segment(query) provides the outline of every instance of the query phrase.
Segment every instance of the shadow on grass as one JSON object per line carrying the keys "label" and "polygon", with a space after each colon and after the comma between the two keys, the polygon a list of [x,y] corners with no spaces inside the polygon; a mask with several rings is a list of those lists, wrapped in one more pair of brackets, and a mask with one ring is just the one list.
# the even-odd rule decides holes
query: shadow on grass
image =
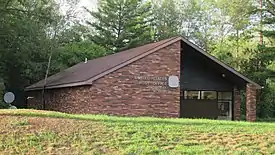
{"label": "shadow on grass", "polygon": [[[51,113],[47,114],[31,113],[13,113],[1,114],[0,112],[0,116],[23,116],[32,117],[51,118],[72,119],[79,120],[94,121],[98,122],[117,123],[121,123],[125,124],[129,123],[136,124],[136,123],[150,125],[178,125],[189,126],[187,125],[194,126],[201,126],[206,125],[208,126],[212,124],[215,125],[228,126],[232,126],[236,125],[236,122],[228,121],[221,121],[206,119],[189,119],[183,118],[185,119],[177,118],[172,119],[166,118],[145,117],[124,117],[120,116],[120,117],[116,116],[100,115],[78,115],[62,113],[55,113],[51,114]],[[245,122],[240,122],[243,123]]]}
{"label": "shadow on grass", "polygon": [[109,123],[121,123],[126,124],[130,123],[135,124],[139,123],[137,124],[152,125],[184,125],[182,126],[189,125],[196,126],[207,125],[207,123],[199,122],[177,122],[161,120],[155,120],[157,121],[149,120],[119,120],[107,119],[105,120],[93,120],[96,121],[103,121]]}
{"label": "shadow on grass", "polygon": [[139,116],[141,117],[127,116],[108,115],[92,114],[72,114],[53,111],[49,111],[29,109],[19,109],[15,110],[0,110],[0,117],[1,115],[12,116],[18,116],[41,117],[58,118],[69,119],[82,120],[102,122],[115,123],[121,123],[125,124],[130,123],[140,123],[148,125],[167,125],[200,126],[205,126],[226,127],[262,127],[266,128],[268,127],[275,128],[275,124],[273,123],[266,123],[258,122],[254,123],[241,121],[234,121],[203,119],[197,119],[175,118],[165,118],[149,117],[145,117]]}

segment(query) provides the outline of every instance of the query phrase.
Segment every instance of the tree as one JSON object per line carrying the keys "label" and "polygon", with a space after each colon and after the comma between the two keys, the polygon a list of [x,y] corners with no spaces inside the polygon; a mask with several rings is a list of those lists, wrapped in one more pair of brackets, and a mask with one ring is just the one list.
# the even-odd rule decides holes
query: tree
{"label": "tree", "polygon": [[197,45],[204,49],[206,51],[208,51],[208,44],[211,42],[212,38],[213,21],[214,13],[213,15],[214,10],[211,3],[207,0],[183,0],[182,5],[183,14],[182,15],[182,29],[183,27],[182,35],[186,37],[188,39],[192,41]]}
{"label": "tree", "polygon": [[2,78],[0,78],[0,109],[5,107],[4,103],[3,102],[4,89],[5,89],[4,83]]}
{"label": "tree", "polygon": [[253,61],[255,66],[251,69],[251,72],[253,72],[253,75],[264,82],[263,85],[265,88],[261,94],[262,94],[262,103],[259,108],[260,108],[261,112],[259,115],[264,116],[275,116],[275,81],[274,77],[275,69],[275,32],[274,28],[275,24],[275,1],[273,0],[265,0],[263,4],[263,8],[262,12],[263,18],[262,22],[263,26],[262,32],[264,37],[265,37],[265,41],[262,45],[260,44],[258,49],[255,52],[255,57]]}
{"label": "tree", "polygon": [[95,43],[105,48],[110,51],[114,51],[115,52],[142,44],[150,41],[151,39],[150,16],[150,9],[151,5],[150,2],[146,3],[141,0],[99,0],[99,7],[97,11],[90,11],[87,7],[86,9],[91,15],[95,21],[92,22],[88,21],[86,22],[95,30],[95,34],[91,35],[91,40]]}
{"label": "tree", "polygon": [[63,70],[76,64],[80,62],[83,62],[86,58],[89,60],[104,56],[106,56],[108,53],[104,48],[100,46],[93,43],[93,42],[86,40],[88,41],[75,42],[67,44],[61,47],[53,54],[53,58],[54,58],[52,62],[52,66],[54,66],[54,68],[52,68],[52,73],[55,73]]}
{"label": "tree", "polygon": [[250,0],[233,0],[229,1],[219,0],[216,3],[216,7],[220,8],[221,12],[224,17],[223,19],[227,22],[225,23],[228,26],[224,28],[229,29],[230,29],[229,34],[230,35],[235,38],[235,47],[233,51],[237,51],[233,53],[236,55],[234,56],[238,57],[238,55],[240,48],[240,44],[241,35],[244,36],[242,33],[247,32],[248,29],[252,22],[251,21],[251,13],[254,8],[255,10],[255,6],[254,6],[252,1]]}
{"label": "tree", "polygon": [[56,13],[55,8],[53,1],[26,1],[11,0],[7,1],[1,1],[1,12],[0,23],[1,21],[0,30],[1,33],[0,38],[1,45],[0,46],[1,53],[0,51],[0,76],[3,77],[4,82],[6,90],[15,92],[17,97],[17,101],[24,102],[24,98],[22,93],[20,93],[24,88],[32,79],[36,79],[41,73],[41,69],[43,69],[45,64],[42,63],[45,62],[46,54],[48,51],[48,47],[50,40],[48,39],[47,28],[51,24],[53,17]]}
{"label": "tree", "polygon": [[[0,14],[1,12],[0,21],[1,22],[0,29],[0,70],[0,76],[3,80],[6,91],[11,91],[15,93],[17,105],[22,108],[25,100],[23,89],[28,85],[42,79],[45,75],[49,54],[62,44],[62,32],[70,27],[67,23],[70,23],[66,15],[60,14],[58,5],[55,0],[46,1],[42,0],[31,1],[25,0],[0,0]],[[59,38],[53,36],[61,36]],[[53,66],[54,69],[57,66]]]}
{"label": "tree", "polygon": [[152,0],[153,19],[154,35],[154,40],[160,40],[176,36],[179,36],[181,31],[181,12],[179,6],[178,8],[178,3],[174,0],[165,0],[161,1],[157,0]]}

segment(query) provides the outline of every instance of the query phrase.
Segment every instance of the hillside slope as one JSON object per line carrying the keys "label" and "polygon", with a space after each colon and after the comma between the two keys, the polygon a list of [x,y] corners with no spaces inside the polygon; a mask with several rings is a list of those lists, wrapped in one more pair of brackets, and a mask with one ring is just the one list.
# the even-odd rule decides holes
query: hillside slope
{"label": "hillside slope", "polygon": [[138,118],[105,116],[101,115],[71,115],[62,113],[32,110],[0,110],[0,154],[97,154],[197,154],[275,154],[275,124],[267,123],[253,123],[241,122],[219,121],[201,120],[179,119],[170,119],[148,118],[144,117]]}

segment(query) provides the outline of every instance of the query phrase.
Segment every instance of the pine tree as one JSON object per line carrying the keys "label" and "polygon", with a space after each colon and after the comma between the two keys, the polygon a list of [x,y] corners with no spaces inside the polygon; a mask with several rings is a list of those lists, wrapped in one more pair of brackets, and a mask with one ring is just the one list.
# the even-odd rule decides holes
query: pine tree
{"label": "pine tree", "polygon": [[273,45],[270,50],[271,50],[275,51],[275,42],[274,44],[275,38],[275,32],[274,28],[275,22],[275,1],[273,0],[266,0],[263,11],[263,24],[264,24],[266,29],[263,32],[264,36],[270,39],[271,44],[273,44]]}
{"label": "pine tree", "polygon": [[150,3],[146,3],[141,0],[99,0],[99,7],[97,11],[89,11],[86,7],[86,9],[92,16],[95,20],[94,22],[86,21],[95,30],[95,34],[91,36],[91,40],[97,44],[102,46],[111,51],[115,52],[129,48],[134,47],[147,42],[151,41],[150,15],[150,9],[151,5]]}
{"label": "pine tree", "polygon": [[264,41],[258,45],[258,48],[254,51],[249,51],[254,55],[252,59],[250,60],[251,64],[247,66],[246,71],[250,72],[250,73],[255,79],[257,81],[261,84],[263,85],[267,84],[265,80],[269,78],[271,76],[272,72],[272,67],[275,71],[275,32],[274,28],[275,20],[275,1],[273,0],[265,0],[263,4],[264,4],[263,7],[262,12],[259,9],[259,13],[262,13],[262,29],[261,30],[264,37]]}
{"label": "pine tree", "polygon": [[262,58],[267,65],[268,73],[269,75],[267,76],[271,77],[272,71],[274,75],[275,69],[275,28],[274,30],[275,23],[275,1],[273,0],[266,0],[264,4],[263,13],[263,20],[262,22],[264,26],[263,32],[263,36],[266,38],[267,42],[263,44],[262,49]]}
{"label": "pine tree", "polygon": [[262,20],[262,33],[264,37],[263,43],[259,44],[258,49],[252,51],[255,57],[249,62],[251,62],[249,66],[247,66],[246,71],[252,76],[255,81],[265,87],[261,90],[259,94],[259,104],[257,105],[258,117],[275,117],[275,82],[273,76],[275,69],[275,32],[274,28],[275,20],[275,0],[265,0],[263,4],[262,15],[263,19]]}

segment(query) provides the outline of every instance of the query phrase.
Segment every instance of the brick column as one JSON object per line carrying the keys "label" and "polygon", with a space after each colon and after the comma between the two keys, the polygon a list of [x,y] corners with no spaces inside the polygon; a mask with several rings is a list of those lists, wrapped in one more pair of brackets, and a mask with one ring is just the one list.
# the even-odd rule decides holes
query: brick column
{"label": "brick column", "polygon": [[247,84],[246,89],[246,120],[250,122],[255,122],[256,120],[256,88],[255,86],[251,84]]}
{"label": "brick column", "polygon": [[241,96],[239,88],[238,90],[237,87],[234,87],[234,120],[240,121],[238,120],[240,120],[241,110]]}

